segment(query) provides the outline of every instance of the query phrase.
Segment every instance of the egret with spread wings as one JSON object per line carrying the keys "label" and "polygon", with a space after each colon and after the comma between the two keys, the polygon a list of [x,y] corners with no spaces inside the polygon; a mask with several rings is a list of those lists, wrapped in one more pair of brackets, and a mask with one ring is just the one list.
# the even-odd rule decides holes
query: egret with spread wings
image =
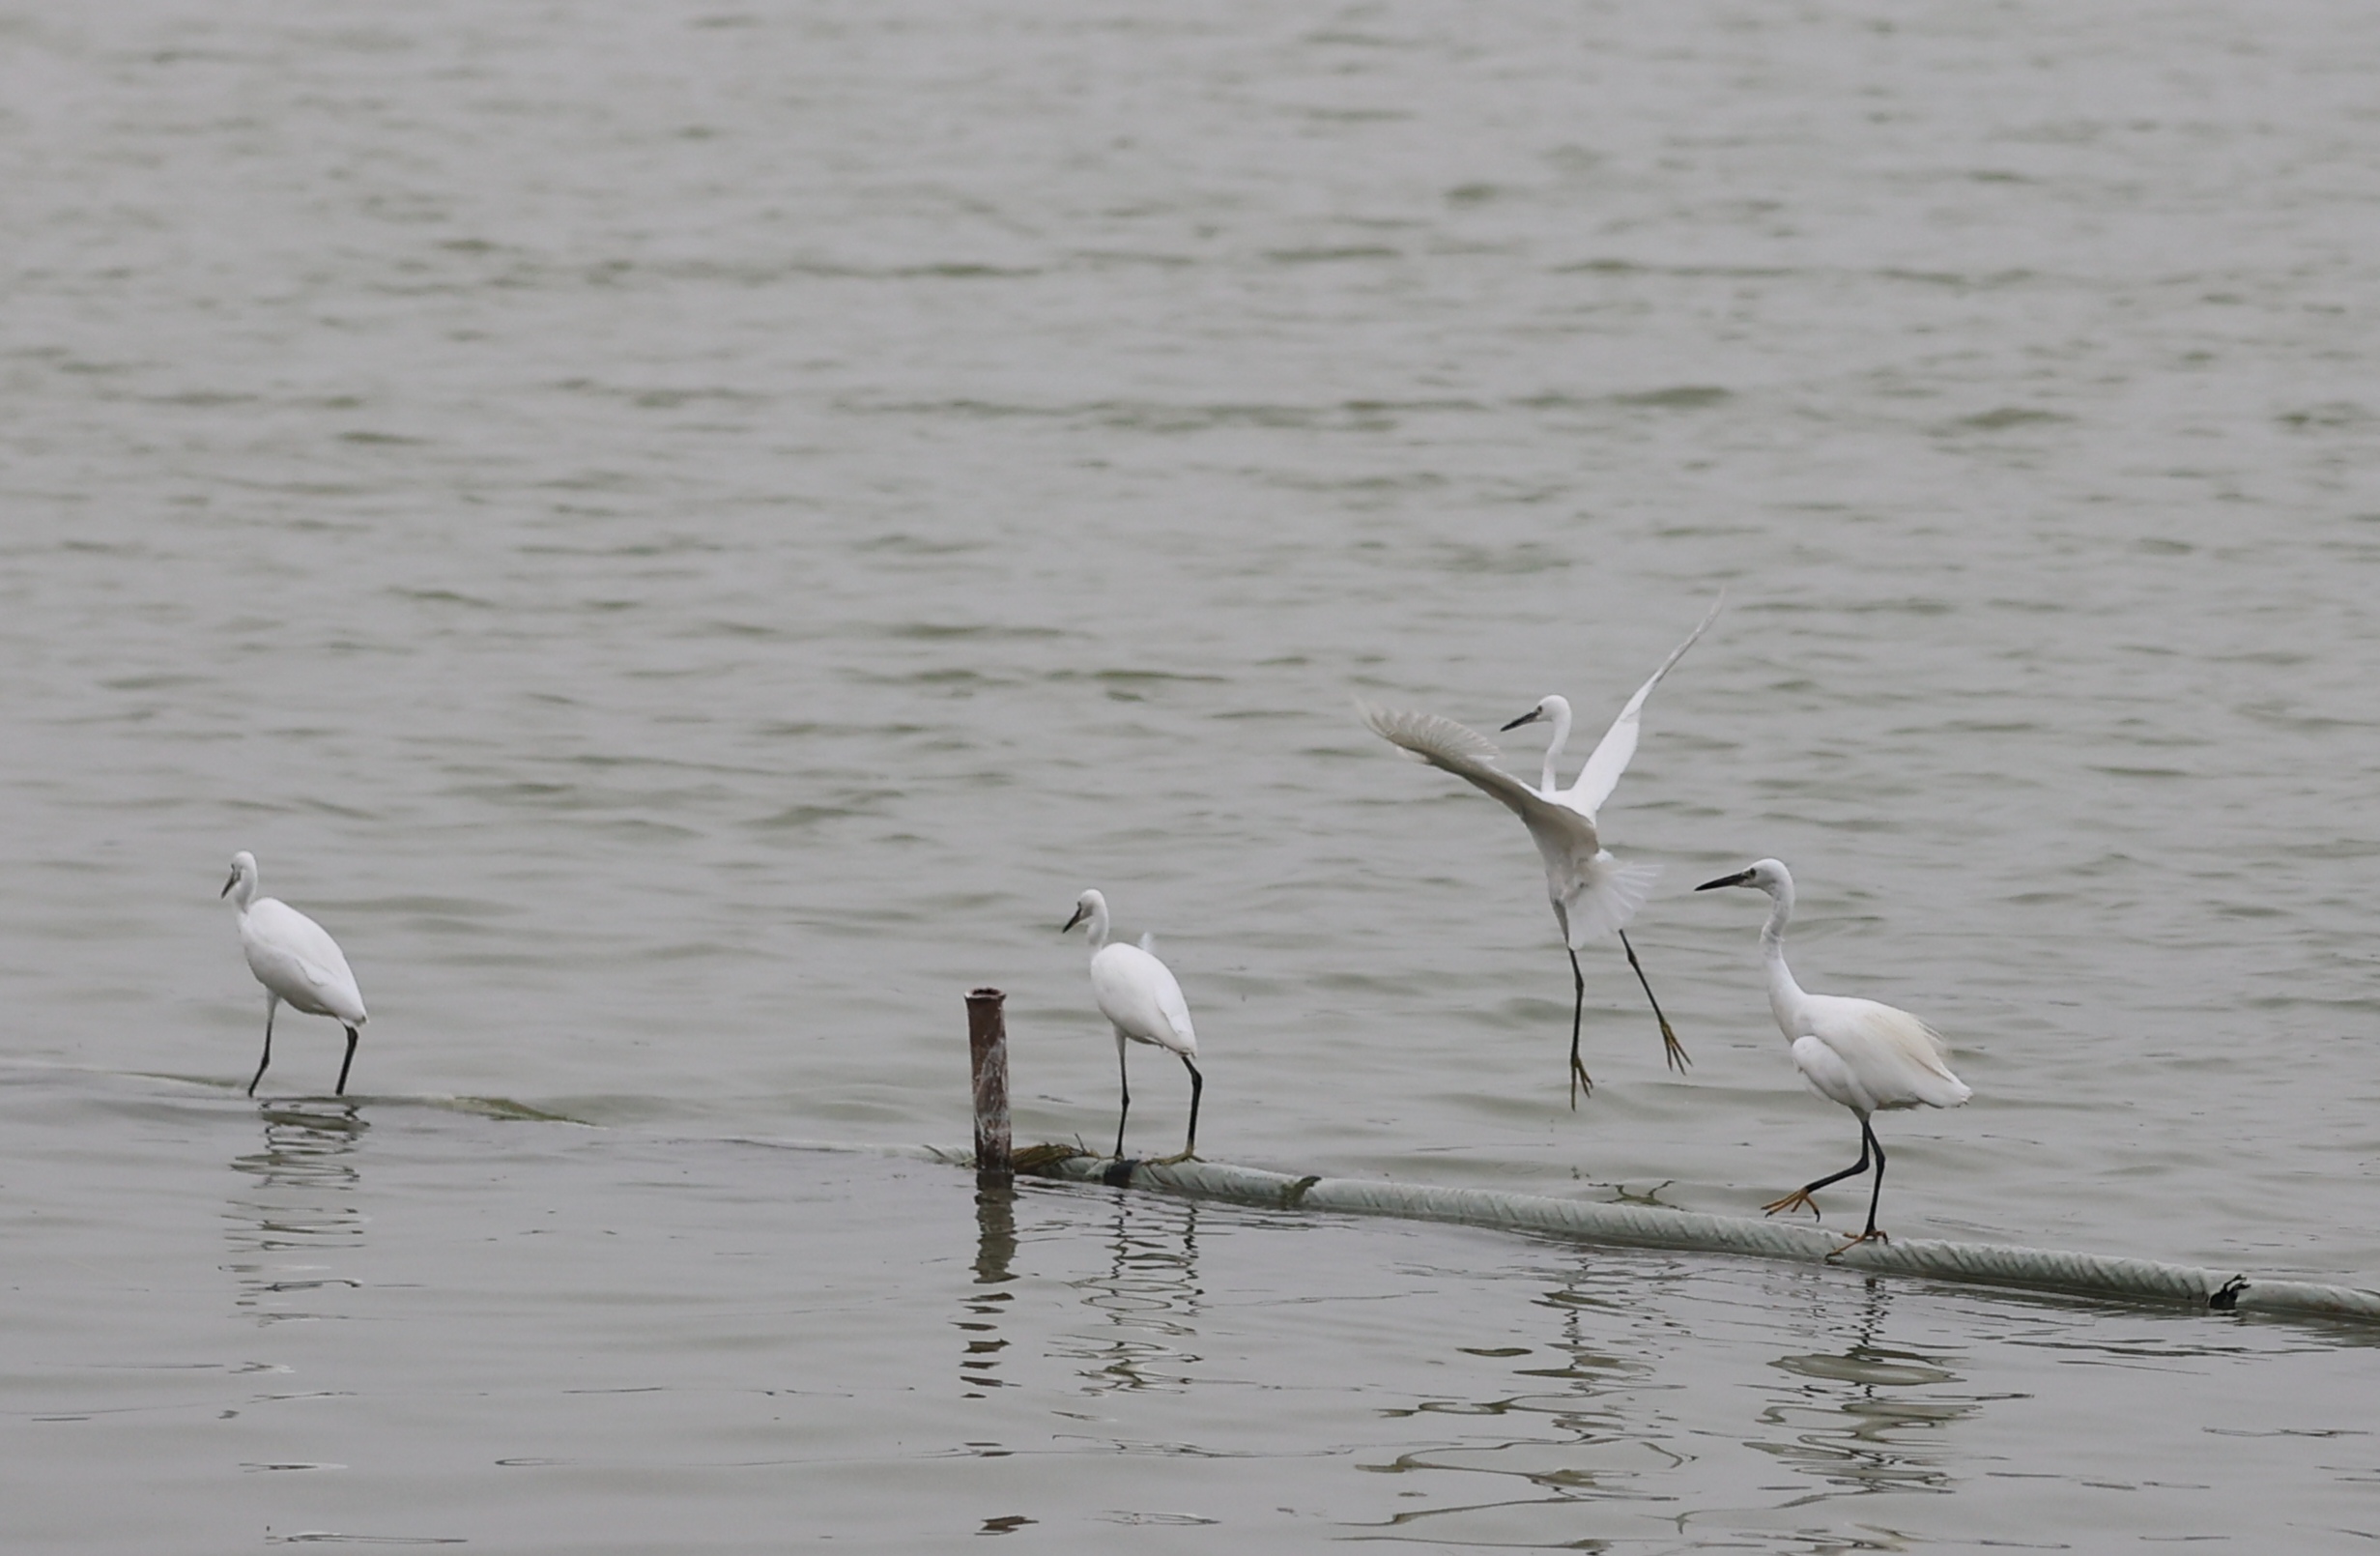
{"label": "egret with spread wings", "polygon": [[1550,901],[1574,972],[1574,1007],[1569,1059],[1572,1107],[1582,1086],[1591,1093],[1591,1081],[1579,1053],[1585,984],[1576,951],[1604,935],[1617,936],[1654,1010],[1669,1065],[1681,1071],[1690,1061],[1661,1009],[1623,929],[1646,901],[1660,871],[1657,865],[1620,863],[1602,845],[1596,816],[1636,752],[1643,707],[1649,694],[1717,617],[1723,599],[1629,699],[1567,790],[1559,786],[1555,767],[1572,731],[1573,713],[1564,697],[1545,696],[1532,710],[1503,727],[1508,730],[1544,719],[1553,725],[1537,789],[1495,765],[1499,750],[1487,736],[1443,716],[1362,706],[1362,710],[1371,729],[1414,757],[1464,779],[1510,808],[1526,825],[1543,859]]}

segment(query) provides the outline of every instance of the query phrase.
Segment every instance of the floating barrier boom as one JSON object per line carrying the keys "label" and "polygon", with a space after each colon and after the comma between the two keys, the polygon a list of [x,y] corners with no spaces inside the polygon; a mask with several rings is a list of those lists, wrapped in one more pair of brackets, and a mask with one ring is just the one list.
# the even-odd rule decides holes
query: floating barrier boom
{"label": "floating barrier boom", "polygon": [[981,987],[968,994],[976,1120],[976,1153],[930,1151],[935,1159],[975,1166],[980,1186],[1005,1185],[1017,1173],[1124,1188],[1151,1188],[1189,1196],[1274,1208],[1422,1220],[1520,1231],[1597,1244],[1735,1254],[2020,1289],[2183,1305],[2218,1312],[2264,1312],[2380,1323],[2380,1292],[2141,1260],[2018,1247],[1920,1240],[1850,1244],[1817,1227],[1641,1205],[1388,1182],[1302,1176],[1196,1161],[1167,1163],[1105,1159],[1064,1145],[1041,1145],[1012,1154],[1002,992]]}
{"label": "floating barrier boom", "polygon": [[1118,1187],[1154,1189],[1189,1196],[1272,1208],[1434,1221],[1540,1234],[1594,1244],[1728,1253],[2002,1287],[2183,1305],[2213,1311],[2265,1312],[2380,1322],[2380,1292],[2127,1258],[2020,1247],[1916,1240],[1853,1244],[1815,1227],[1640,1205],[1390,1182],[1301,1176],[1205,1162],[1163,1164],[1100,1158],[1063,1146],[1040,1146],[1015,1154],[1018,1173]]}

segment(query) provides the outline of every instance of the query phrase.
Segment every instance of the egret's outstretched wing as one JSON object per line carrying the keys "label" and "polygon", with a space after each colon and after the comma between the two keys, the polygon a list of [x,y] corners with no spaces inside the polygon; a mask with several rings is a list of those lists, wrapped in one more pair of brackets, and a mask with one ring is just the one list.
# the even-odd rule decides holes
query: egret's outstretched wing
{"label": "egret's outstretched wing", "polygon": [[1625,925],[1648,894],[1658,867],[1617,866],[1602,851],[1593,819],[1558,798],[1549,798],[1488,762],[1496,747],[1479,733],[1440,716],[1363,706],[1364,717],[1375,731],[1416,758],[1457,775],[1505,803],[1525,823],[1544,861],[1549,894],[1567,944],[1575,948]]}
{"label": "egret's outstretched wing", "polygon": [[1641,710],[1649,695],[1710,625],[1725,605],[1724,591],[1701,622],[1633,695],[1590,756],[1579,776],[1564,797],[1568,804],[1591,817],[1597,815],[1628,765],[1638,746]]}
{"label": "egret's outstretched wing", "polygon": [[1430,713],[1399,711],[1359,703],[1359,708],[1371,730],[1416,758],[1464,779],[1511,808],[1541,841],[1549,830],[1588,859],[1600,848],[1591,819],[1571,807],[1549,800],[1520,779],[1492,764],[1499,749],[1485,735],[1454,721]]}

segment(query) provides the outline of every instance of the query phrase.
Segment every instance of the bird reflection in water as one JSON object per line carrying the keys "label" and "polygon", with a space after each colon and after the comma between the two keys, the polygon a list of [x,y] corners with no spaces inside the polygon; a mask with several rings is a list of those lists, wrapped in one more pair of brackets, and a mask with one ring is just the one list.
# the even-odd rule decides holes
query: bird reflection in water
{"label": "bird reflection in water", "polygon": [[1107,1334],[1068,1336],[1057,1345],[1060,1356],[1095,1365],[1082,1371],[1092,1395],[1130,1390],[1184,1390],[1193,1381],[1187,1369],[1202,1360],[1178,1342],[1196,1338],[1195,1322],[1204,1295],[1198,1273],[1198,1208],[1193,1202],[1153,1202],[1117,1196],[1110,1265],[1106,1273],[1073,1282],[1087,1306],[1106,1315]]}
{"label": "bird reflection in water", "polygon": [[[1530,1360],[1505,1375],[1523,1381],[1517,1388],[1483,1398],[1424,1400],[1408,1410],[1387,1412],[1411,1417],[1496,1417],[1500,1425],[1463,1433],[1456,1441],[1401,1454],[1391,1462],[1365,1466],[1383,1474],[1438,1470],[1500,1477],[1512,1492],[1420,1508],[1393,1515],[1380,1526],[1467,1543],[1478,1529],[1534,1528],[1538,1516],[1563,1549],[1605,1549],[1604,1542],[1578,1538],[1572,1508],[1591,1502],[1649,1499],[1667,1494],[1647,1483],[1682,1465],[1689,1456],[1665,1445],[1684,1430],[1668,1405],[1669,1389],[1658,1378],[1659,1338],[1642,1333],[1650,1315],[1662,1311],[1663,1295],[1648,1287],[1648,1272],[1641,1267],[1625,1275],[1589,1263],[1534,1300],[1555,1315],[1554,1332],[1536,1344],[1463,1345],[1454,1348],[1470,1356]],[[1656,1288],[1670,1278],[1654,1272],[1649,1283]]]}
{"label": "bird reflection in water", "polygon": [[238,1278],[241,1290],[235,1304],[261,1323],[332,1316],[321,1294],[353,1288],[360,1282],[334,1275],[323,1256],[335,1250],[359,1247],[367,1218],[358,1204],[359,1176],[350,1157],[368,1127],[357,1103],[323,1098],[268,1103],[259,1109],[264,1127],[263,1149],[232,1160],[232,1169],[244,1176],[231,1197],[229,1238],[236,1257],[224,1267]]}
{"label": "bird reflection in water", "polygon": [[[1796,1379],[1757,1417],[1762,1426],[1792,1430],[1790,1438],[1754,1438],[1747,1444],[1833,1485],[1857,1492],[1948,1490],[1953,1480],[1938,1434],[1951,1424],[1979,1411],[1982,1400],[1972,1396],[1941,1394],[1942,1387],[1964,1381],[1939,1358],[1878,1343],[1892,1303],[1883,1282],[1868,1279],[1849,1327],[1857,1339],[1847,1348],[1782,1356],[1770,1365]],[[1812,1314],[1815,1324],[1837,1336],[1846,1328],[1841,1290],[1829,1280],[1818,1287],[1821,1306]]]}
{"label": "bird reflection in water", "polygon": [[1011,1268],[1018,1249],[1015,1213],[1017,1194],[1012,1183],[979,1185],[976,1195],[978,1248],[972,1286],[961,1305],[966,1316],[956,1321],[957,1327],[968,1335],[959,1372],[964,1398],[984,1398],[985,1391],[1009,1385],[997,1375],[999,1355],[1010,1343],[997,1336],[997,1322],[1014,1293],[999,1288],[1016,1279]]}

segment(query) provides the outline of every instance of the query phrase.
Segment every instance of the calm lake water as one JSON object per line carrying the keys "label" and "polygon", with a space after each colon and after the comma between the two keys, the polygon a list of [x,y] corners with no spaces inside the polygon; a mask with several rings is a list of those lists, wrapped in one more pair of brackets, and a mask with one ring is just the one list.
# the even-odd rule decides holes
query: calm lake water
{"label": "calm lake water", "polygon": [[[1284,1549],[1340,1542],[1632,1550],[2369,1548],[2380,1530],[2371,1337],[1036,1186],[987,1203],[951,1168],[767,1141],[962,1142],[965,989],[1007,989],[1021,1137],[1107,1141],[1114,1056],[1063,918],[1093,884],[1181,975],[1202,1036],[1205,1155],[1275,1168],[1614,1196],[1737,1215],[1855,1155],[1852,1120],[1800,1088],[1761,995],[1757,898],[1686,889],[1767,853],[1795,867],[1801,981],[1908,1006],[1948,1034],[1972,1105],[1885,1120],[1888,1229],[2380,1283],[2380,964],[2372,907],[2380,741],[2380,14],[2355,5],[1276,7],[202,4],[0,8],[0,1531],[24,1549],[229,1551],[295,1541],[453,1542],[502,1551],[929,1549],[989,1536],[1058,1549]],[[1570,986],[1531,845],[1501,808],[1365,732],[1357,697],[1495,727],[1558,690],[1598,728],[1724,589],[1728,610],[1656,695],[1605,834],[1668,875],[1630,933],[1696,1066],[1676,1077],[1616,946],[1585,952],[1592,1098],[1573,1112],[1563,1083]],[[343,1103],[335,1027],[285,1012],[262,1103],[242,1098],[263,1014],[217,890],[234,849],[343,941],[373,1012]],[[1132,1143],[1176,1146],[1186,1079],[1141,1055]]]}

